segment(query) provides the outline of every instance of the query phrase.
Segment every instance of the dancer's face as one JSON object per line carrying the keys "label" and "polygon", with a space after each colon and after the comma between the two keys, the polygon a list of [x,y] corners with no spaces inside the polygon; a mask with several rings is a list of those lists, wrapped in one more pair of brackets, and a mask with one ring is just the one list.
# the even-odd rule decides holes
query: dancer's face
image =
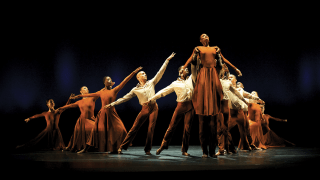
{"label": "dancer's face", "polygon": [[244,88],[243,84],[239,82],[237,84],[237,88]]}
{"label": "dancer's face", "polygon": [[256,91],[252,91],[251,94],[253,96],[254,96],[258,97],[258,93]]}
{"label": "dancer's face", "polygon": [[84,85],[81,89],[80,93],[83,94],[88,94],[89,92],[88,88],[85,86]]}
{"label": "dancer's face", "polygon": [[108,77],[106,78],[105,79],[104,85],[105,84],[107,86],[113,86],[114,84],[115,83],[111,81],[113,80],[109,77]]}
{"label": "dancer's face", "polygon": [[137,76],[137,78],[139,82],[142,81],[146,81],[147,80],[147,76],[145,72],[144,71],[140,71]]}
{"label": "dancer's face", "polygon": [[188,68],[184,68],[186,69],[180,69],[179,74],[182,76],[186,77],[189,73]]}
{"label": "dancer's face", "polygon": [[209,42],[209,38],[207,34],[202,34],[200,37],[200,42],[203,44],[208,44]]}
{"label": "dancer's face", "polygon": [[47,103],[47,105],[49,109],[53,109],[55,105],[54,101],[53,100],[49,100]]}
{"label": "dancer's face", "polygon": [[229,80],[234,84],[235,84],[237,80],[236,79],[234,76],[235,75],[229,75]]}

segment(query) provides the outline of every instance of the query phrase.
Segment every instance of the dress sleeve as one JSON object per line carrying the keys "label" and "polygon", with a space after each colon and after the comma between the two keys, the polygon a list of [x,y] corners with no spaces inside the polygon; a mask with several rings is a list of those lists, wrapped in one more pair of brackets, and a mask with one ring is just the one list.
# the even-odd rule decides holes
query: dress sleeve
{"label": "dress sleeve", "polygon": [[234,65],[227,60],[222,54],[221,52],[220,54],[221,56],[223,61],[230,66],[235,70],[237,69]]}
{"label": "dress sleeve", "polygon": [[191,62],[192,62],[195,51],[196,48],[195,47],[191,55],[187,61],[186,62],[184,66],[185,69]]}
{"label": "dress sleeve", "polygon": [[44,111],[43,113],[34,115],[34,116],[29,117],[29,119],[33,119],[41,117],[42,117],[46,116],[44,115]]}
{"label": "dress sleeve", "polygon": [[67,109],[71,108],[75,108],[78,107],[78,103],[76,101],[75,103],[69,104],[59,108],[61,111],[62,112]]}
{"label": "dress sleeve", "polygon": [[100,91],[97,91],[99,92],[86,94],[80,95],[78,96],[81,97],[100,97]]}
{"label": "dress sleeve", "polygon": [[125,85],[136,73],[134,71],[124,79],[119,85],[114,88],[116,92],[119,92]]}
{"label": "dress sleeve", "polygon": [[269,119],[271,119],[282,122],[285,122],[285,119],[276,118],[269,115]]}

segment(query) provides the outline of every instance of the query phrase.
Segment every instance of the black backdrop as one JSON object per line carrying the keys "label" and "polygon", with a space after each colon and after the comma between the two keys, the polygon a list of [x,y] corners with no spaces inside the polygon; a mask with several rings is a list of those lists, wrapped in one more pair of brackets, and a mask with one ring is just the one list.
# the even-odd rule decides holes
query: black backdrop
{"label": "black backdrop", "polygon": [[[204,14],[196,13],[181,9],[177,11],[170,9],[142,9],[127,10],[116,8],[112,11],[104,10],[67,8],[56,10],[41,9],[43,10],[22,8],[11,10],[5,17],[3,23],[3,49],[1,69],[1,98],[0,111],[2,115],[2,125],[3,141],[10,149],[33,138],[47,126],[43,117],[25,124],[24,119],[47,110],[45,99],[53,98],[57,108],[64,105],[71,93],[78,94],[81,86],[87,86],[90,92],[95,92],[103,88],[102,78],[108,75],[118,84],[137,67],[141,66],[151,80],[165,60],[173,51],[177,54],[170,62],[162,79],[156,86],[156,92],[168,85],[178,77],[177,69],[189,58],[194,47],[201,45],[199,38],[202,33],[209,34],[211,46],[217,45],[221,48],[224,56],[242,71],[243,77],[238,77],[247,91],[257,91],[266,104],[266,113],[279,118],[288,119],[287,123],[270,121],[270,127],[280,136],[300,146],[319,146],[316,140],[318,127],[316,126],[318,105],[320,85],[319,35],[312,11],[304,10],[303,16],[301,11],[289,10],[282,7],[275,7],[262,9],[238,8]],[[154,138],[154,146],[159,146],[169,123],[176,104],[176,95],[173,93],[158,100],[159,112]],[[115,107],[128,131],[141,108],[136,97],[129,101]],[[59,125],[66,145],[71,135],[76,121],[80,114],[79,109],[71,109],[64,112],[61,116]],[[134,141],[133,145],[144,145],[147,131],[147,122],[141,129]],[[199,145],[198,130],[198,120],[195,116],[190,144]],[[118,94],[118,99],[129,92],[138,82],[134,77]],[[171,144],[180,145],[182,136],[182,121],[180,125]],[[95,115],[99,111],[101,105],[100,98],[96,104]],[[232,131],[236,142],[238,142],[238,132],[236,128]]]}

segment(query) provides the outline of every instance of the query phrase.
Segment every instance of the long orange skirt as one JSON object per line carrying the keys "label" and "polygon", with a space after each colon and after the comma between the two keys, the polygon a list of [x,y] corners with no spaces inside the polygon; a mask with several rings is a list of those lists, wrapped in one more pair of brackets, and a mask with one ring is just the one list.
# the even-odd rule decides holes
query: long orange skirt
{"label": "long orange skirt", "polygon": [[196,114],[205,116],[216,115],[220,112],[221,102],[223,98],[223,96],[222,87],[217,74],[216,68],[212,68],[202,67],[199,72],[197,76],[197,79],[192,100],[195,111]]}
{"label": "long orange skirt", "polygon": [[96,120],[90,136],[88,140],[87,145],[93,146],[93,147],[97,148],[99,152],[117,152],[117,151],[127,134],[127,131],[122,121],[118,115],[114,107],[108,108],[110,109],[103,108],[98,112]]}

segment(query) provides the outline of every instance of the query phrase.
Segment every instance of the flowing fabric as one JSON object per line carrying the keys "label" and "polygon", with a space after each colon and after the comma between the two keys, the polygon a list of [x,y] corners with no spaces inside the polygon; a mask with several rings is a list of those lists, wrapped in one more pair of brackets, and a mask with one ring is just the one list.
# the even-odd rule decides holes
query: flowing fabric
{"label": "flowing fabric", "polygon": [[220,112],[221,102],[221,101],[223,97],[222,88],[217,72],[215,68],[202,67],[199,72],[197,76],[197,81],[194,90],[194,94],[192,100],[195,111],[196,114],[201,115],[207,116],[212,115],[216,115]]}
{"label": "flowing fabric", "polygon": [[255,103],[250,103],[248,107],[248,113],[250,134],[252,139],[252,144],[259,148],[267,149],[267,146],[263,144],[264,140],[262,127],[261,124],[262,115],[261,112],[261,106]]}
{"label": "flowing fabric", "polygon": [[47,125],[47,127],[33,139],[26,143],[17,147],[18,148],[28,149],[31,148],[42,148],[56,150],[61,150],[65,148],[65,144],[64,143],[63,138],[58,125],[59,123],[60,113],[56,112],[46,112],[30,117],[30,119],[32,119],[40,117],[45,117]]}
{"label": "flowing fabric", "polygon": [[87,142],[91,133],[92,129],[94,125],[94,121],[90,119],[86,119],[80,116],[76,123],[74,130],[74,132],[70,139],[68,146],[68,147],[70,150],[71,151],[79,151],[86,147],[86,142]]}
{"label": "flowing fabric", "polygon": [[100,152],[117,152],[117,151],[127,134],[127,131],[123,123],[117,113],[114,107],[112,107],[107,109],[103,108],[98,112],[97,116],[96,121],[93,128],[89,138],[87,144],[96,148],[98,148],[99,153]]}

